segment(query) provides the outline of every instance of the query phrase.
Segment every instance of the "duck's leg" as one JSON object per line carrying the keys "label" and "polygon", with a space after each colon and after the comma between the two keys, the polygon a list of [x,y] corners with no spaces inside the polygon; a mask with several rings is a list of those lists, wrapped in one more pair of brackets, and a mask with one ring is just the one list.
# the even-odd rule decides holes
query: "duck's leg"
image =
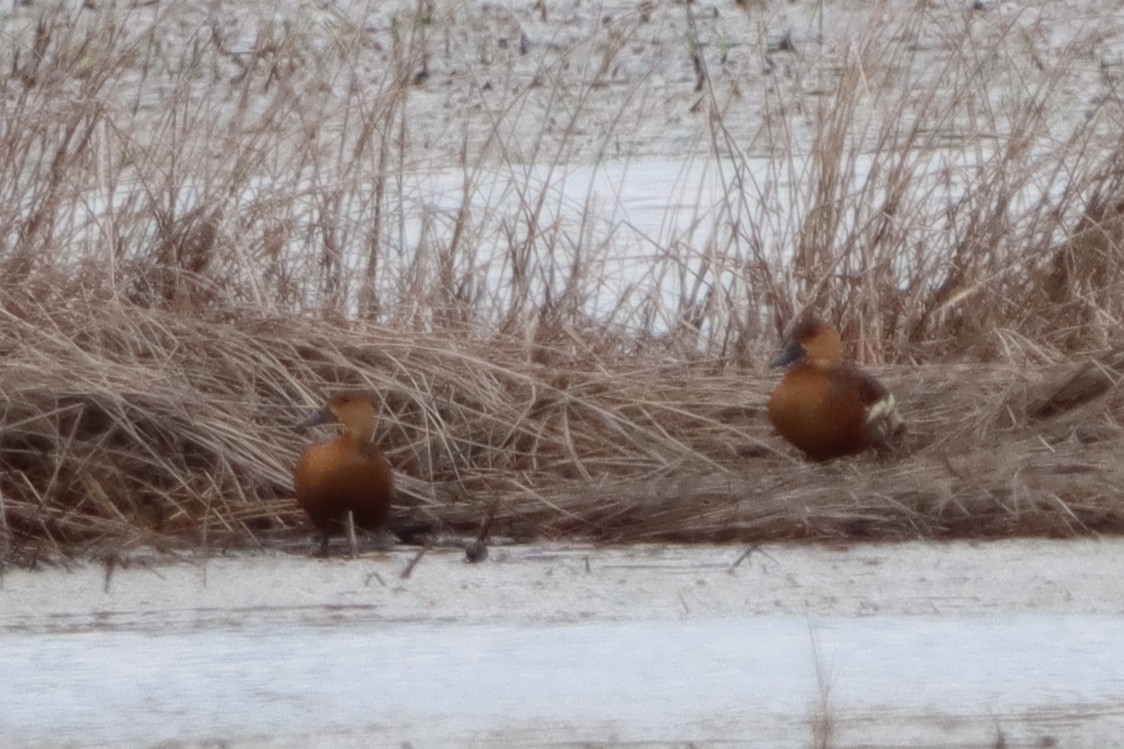
{"label": "duck's leg", "polygon": [[353,511],[349,510],[347,513],[347,530],[351,551],[351,555],[354,560],[358,555],[358,551],[356,534],[355,530],[354,515]]}
{"label": "duck's leg", "polygon": [[314,553],[315,556],[322,557],[327,557],[329,554],[329,532],[325,531],[319,534],[319,543],[317,549]]}

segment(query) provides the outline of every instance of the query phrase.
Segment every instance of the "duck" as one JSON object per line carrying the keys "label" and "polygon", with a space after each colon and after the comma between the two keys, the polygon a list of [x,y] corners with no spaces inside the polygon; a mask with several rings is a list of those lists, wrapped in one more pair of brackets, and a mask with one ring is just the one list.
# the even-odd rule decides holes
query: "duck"
{"label": "duck", "polygon": [[837,329],[810,315],[797,323],[778,354],[770,361],[770,367],[788,367],[787,371],[771,394],[767,406],[768,418],[778,434],[814,461],[822,462],[872,449],[884,453],[905,430],[894,396],[874,377],[851,364],[841,361],[841,340]]}
{"label": "duck", "polygon": [[310,445],[302,454],[294,467],[293,482],[298,503],[308,516],[318,535],[320,556],[327,556],[330,536],[347,528],[349,511],[357,527],[376,532],[386,528],[395,494],[394,472],[391,464],[372,442],[378,398],[370,392],[341,392],[330,397],[325,405],[296,424],[297,431],[303,431],[320,424],[337,423],[343,428],[335,439]]}

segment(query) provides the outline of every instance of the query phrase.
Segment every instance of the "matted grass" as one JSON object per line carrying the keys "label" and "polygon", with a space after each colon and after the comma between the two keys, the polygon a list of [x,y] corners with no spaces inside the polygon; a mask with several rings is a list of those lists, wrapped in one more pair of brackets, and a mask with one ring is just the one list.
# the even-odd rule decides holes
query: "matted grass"
{"label": "matted grass", "polygon": [[[204,322],[169,312],[78,308],[63,311],[27,298],[18,308],[9,299],[0,323],[5,428],[0,443],[3,537],[8,560],[26,563],[64,553],[114,553],[133,544],[259,546],[306,523],[291,497],[289,471],[303,442],[291,425],[334,386],[372,386],[385,397],[377,437],[397,467],[404,502],[396,517],[439,521],[447,529],[473,533],[488,516],[493,533],[527,538],[569,535],[613,541],[979,537],[1016,534],[1071,535],[1124,530],[1121,395],[1104,383],[1085,404],[1058,396],[1050,386],[1064,384],[1069,367],[1018,370],[1008,364],[884,368],[877,371],[898,394],[911,433],[899,452],[887,458],[863,457],[821,465],[807,464],[769,432],[762,406],[775,377],[762,371],[739,372],[719,362],[557,350],[548,364],[535,362],[517,342],[398,334],[371,328],[244,316],[237,322]],[[1043,398],[1065,400],[1066,407],[1042,420]]]}
{"label": "matted grass", "polygon": [[[135,543],[255,546],[304,526],[291,498],[289,470],[302,443],[288,425],[336,385],[365,385],[384,396],[379,440],[397,465],[407,517],[421,516],[466,533],[490,517],[492,533],[624,540],[814,538],[1083,533],[1121,530],[1116,346],[1124,332],[1124,155],[1119,87],[1124,30],[1116,16],[1043,2],[1015,13],[889,2],[862,8],[808,1],[795,22],[777,5],[699,14],[693,4],[493,5],[422,1],[412,5],[239,4],[240,14],[194,3],[19,7],[0,19],[0,357],[4,410],[0,444],[0,540],[7,560],[114,551]],[[760,369],[783,328],[806,308],[840,326],[852,357],[877,370],[898,395],[910,432],[903,450],[890,458],[806,465],[768,432],[761,410],[774,377]],[[623,196],[588,191],[576,212],[557,193],[570,167],[632,166],[667,157],[718,174],[719,198],[700,190],[688,228],[651,232],[602,207]]]}

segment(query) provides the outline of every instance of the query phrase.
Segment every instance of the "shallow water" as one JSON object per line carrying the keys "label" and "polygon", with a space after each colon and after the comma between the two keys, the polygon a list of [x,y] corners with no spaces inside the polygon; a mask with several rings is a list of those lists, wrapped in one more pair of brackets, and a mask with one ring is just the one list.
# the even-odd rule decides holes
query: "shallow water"
{"label": "shallow water", "polygon": [[[557,746],[588,745],[807,747],[813,745],[813,720],[826,715],[833,732],[831,746],[996,746],[1113,746],[1124,731],[1124,673],[1119,668],[1124,621],[1111,606],[1116,583],[1107,566],[1124,555],[1124,544],[1026,542],[988,545],[905,545],[837,551],[783,546],[732,571],[736,548],[641,547],[618,550],[511,550],[480,566],[463,565],[452,553],[426,558],[407,581],[394,576],[408,553],[323,562],[299,557],[229,559],[207,563],[206,580],[197,566],[173,565],[118,571],[108,592],[103,592],[96,566],[75,572],[9,573],[0,589],[0,736],[4,747],[109,746]],[[1081,585],[1060,585],[1082,567]],[[923,599],[930,613],[909,615]]]}

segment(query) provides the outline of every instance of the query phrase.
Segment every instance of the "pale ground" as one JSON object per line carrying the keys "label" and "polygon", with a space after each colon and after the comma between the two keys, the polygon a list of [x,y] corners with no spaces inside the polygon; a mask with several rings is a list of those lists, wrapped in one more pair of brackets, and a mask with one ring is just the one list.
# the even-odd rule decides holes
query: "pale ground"
{"label": "pale ground", "polygon": [[889,616],[961,616],[1028,613],[1124,615],[1124,539],[1098,540],[1031,540],[826,546],[793,544],[763,546],[732,569],[745,547],[642,546],[619,548],[572,546],[494,547],[485,564],[467,565],[460,550],[431,550],[405,580],[399,575],[414,551],[378,553],[353,560],[338,556],[325,561],[300,555],[234,556],[180,562],[140,561],[115,569],[105,591],[105,567],[91,564],[74,570],[7,571],[0,587],[0,626],[9,631],[63,631],[208,625],[198,611],[212,611],[225,621],[290,616],[309,625],[357,621],[454,619],[461,623],[515,624],[763,616],[775,614],[816,617]]}
{"label": "pale ground", "polygon": [[768,544],[732,568],[745,547],[640,546],[627,548],[572,546],[494,547],[488,561],[469,566],[459,550],[432,550],[402,579],[412,550],[324,560],[281,554],[134,563],[106,578],[104,566],[6,572],[0,592],[0,659],[9,669],[0,684],[0,731],[6,747],[109,746],[497,746],[812,746],[817,717],[829,717],[833,746],[1103,747],[1124,736],[1124,679],[1118,669],[1124,635],[1124,539],[823,546]]}

